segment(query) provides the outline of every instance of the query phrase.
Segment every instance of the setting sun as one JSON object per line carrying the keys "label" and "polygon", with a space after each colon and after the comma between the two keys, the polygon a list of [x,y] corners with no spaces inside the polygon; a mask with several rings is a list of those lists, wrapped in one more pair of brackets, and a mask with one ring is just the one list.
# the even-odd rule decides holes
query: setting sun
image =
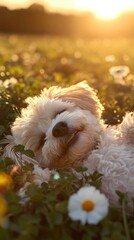
{"label": "setting sun", "polygon": [[125,11],[131,10],[132,6],[134,5],[134,1],[133,0],[129,0],[125,1],[121,0],[116,1],[116,0],[111,1],[105,0],[96,0],[92,1],[86,0],[75,0],[75,3],[77,7],[81,10],[85,10],[93,12],[96,16],[96,17],[104,19],[109,19],[117,17],[120,14]]}

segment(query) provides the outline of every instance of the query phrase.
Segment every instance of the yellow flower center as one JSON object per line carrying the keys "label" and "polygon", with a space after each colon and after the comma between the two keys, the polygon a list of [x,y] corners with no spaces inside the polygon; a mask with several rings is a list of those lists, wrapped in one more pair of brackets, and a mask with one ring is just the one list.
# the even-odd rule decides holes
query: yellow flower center
{"label": "yellow flower center", "polygon": [[95,205],[94,204],[91,200],[87,200],[82,203],[82,208],[83,210],[88,212],[93,210]]}
{"label": "yellow flower center", "polygon": [[5,187],[9,187],[11,184],[11,177],[8,175],[4,173],[0,173],[0,187],[7,186]]}
{"label": "yellow flower center", "polygon": [[6,183],[7,181],[7,179],[6,179],[2,176],[0,174],[0,185],[2,185]]}

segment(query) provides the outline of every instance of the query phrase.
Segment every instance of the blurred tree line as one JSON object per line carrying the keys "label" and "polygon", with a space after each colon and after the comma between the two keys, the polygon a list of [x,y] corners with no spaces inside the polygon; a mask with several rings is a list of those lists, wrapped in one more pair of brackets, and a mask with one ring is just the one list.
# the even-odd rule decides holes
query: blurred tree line
{"label": "blurred tree line", "polygon": [[28,9],[22,9],[10,10],[6,7],[2,6],[0,8],[0,33],[7,33],[30,34],[42,34],[57,35],[61,35],[85,37],[129,37],[134,36],[134,26],[133,28],[134,20],[134,12],[125,13],[121,15],[117,18],[109,21],[105,21],[97,19],[93,14],[89,13],[78,15],[64,15],[57,13],[51,13],[46,11],[42,5],[36,4],[32,4]]}

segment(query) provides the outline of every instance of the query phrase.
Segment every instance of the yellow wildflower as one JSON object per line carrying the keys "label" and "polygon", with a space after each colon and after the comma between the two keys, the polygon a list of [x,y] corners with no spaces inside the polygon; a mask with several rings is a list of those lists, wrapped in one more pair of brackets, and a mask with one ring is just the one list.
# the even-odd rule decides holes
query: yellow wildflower
{"label": "yellow wildflower", "polygon": [[0,175],[0,193],[4,192],[5,191],[11,187],[12,182],[12,178],[10,177],[11,176],[3,172],[1,172]]}

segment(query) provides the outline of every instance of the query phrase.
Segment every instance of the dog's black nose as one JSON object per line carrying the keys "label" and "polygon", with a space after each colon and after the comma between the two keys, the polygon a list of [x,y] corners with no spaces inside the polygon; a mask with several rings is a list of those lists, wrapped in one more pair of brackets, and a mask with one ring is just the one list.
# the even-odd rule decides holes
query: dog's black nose
{"label": "dog's black nose", "polygon": [[53,136],[56,137],[61,137],[67,135],[68,131],[68,127],[66,123],[67,122],[60,121],[62,122],[57,123],[54,127],[52,131]]}

